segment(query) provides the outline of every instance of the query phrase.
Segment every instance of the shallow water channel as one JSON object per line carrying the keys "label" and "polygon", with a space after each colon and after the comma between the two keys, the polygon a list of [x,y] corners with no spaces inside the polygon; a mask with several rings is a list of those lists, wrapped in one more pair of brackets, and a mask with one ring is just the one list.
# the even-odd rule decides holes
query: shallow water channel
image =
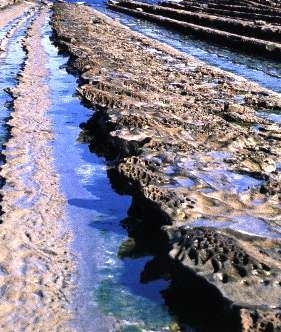
{"label": "shallow water channel", "polygon": [[2,151],[3,145],[6,141],[9,132],[6,126],[7,121],[10,115],[10,108],[12,99],[4,89],[9,87],[10,88],[14,87],[17,83],[16,77],[19,72],[25,56],[24,52],[21,45],[21,41],[23,37],[31,18],[26,17],[26,20],[21,21],[23,17],[13,20],[9,26],[4,27],[0,29],[0,42],[4,39],[6,34],[13,29],[18,25],[18,28],[15,32],[12,38],[7,40],[7,51],[0,54],[0,67],[1,69],[0,82],[0,146]]}
{"label": "shallow water channel", "polygon": [[[78,331],[169,331],[174,320],[165,304],[160,292],[169,287],[168,282],[160,280],[144,284],[140,283],[140,275],[151,257],[131,258],[120,259],[117,254],[120,247],[127,238],[127,233],[122,228],[120,223],[127,215],[127,211],[131,202],[131,198],[127,196],[121,196],[114,192],[107,174],[107,169],[104,159],[90,152],[88,146],[79,138],[80,132],[79,125],[90,117],[93,111],[83,106],[75,95],[77,78],[67,73],[66,66],[67,58],[57,54],[57,50],[49,41],[50,29],[46,24],[43,42],[49,57],[50,79],[49,83],[52,93],[52,103],[51,116],[53,120],[56,137],[53,144],[57,170],[60,175],[63,192],[67,200],[67,210],[70,227],[74,232],[74,241],[73,246],[74,252],[78,254],[77,261],[79,274],[76,278],[77,288],[76,297],[74,301],[75,318],[71,325]],[[224,58],[229,51],[225,50],[224,56],[216,55],[221,68],[231,67],[233,72],[242,73],[264,85],[277,91],[280,87],[279,70],[278,66],[273,63],[262,61],[260,67],[250,68],[249,63],[236,65],[228,58]],[[190,40],[149,23],[127,17],[123,14],[119,19],[141,32],[164,41],[168,36],[174,36],[173,43],[169,37],[169,43],[185,51],[195,48],[194,40],[189,44]],[[207,50],[199,43],[203,48],[197,48],[203,60],[212,52],[212,46]],[[242,221],[236,225],[241,228]],[[255,228],[259,230],[260,222]],[[187,327],[186,331],[194,331]],[[102,6],[103,12],[108,11]],[[115,17],[120,14],[110,14]],[[270,232],[264,234],[271,236]],[[200,224],[205,224],[201,219]],[[264,225],[263,232],[267,229]]]}
{"label": "shallow water channel", "polygon": [[[118,250],[127,237],[127,232],[122,228],[120,223],[127,215],[127,211],[131,203],[131,197],[114,193],[107,172],[107,167],[104,159],[89,151],[89,147],[80,138],[80,124],[88,120],[94,111],[83,106],[75,93],[78,78],[67,73],[65,68],[68,58],[58,54],[58,50],[50,41],[51,30],[47,21],[42,34],[44,47],[48,55],[50,75],[48,84],[51,90],[52,107],[49,114],[52,120],[55,134],[53,145],[56,167],[60,177],[61,187],[66,199],[66,209],[70,229],[74,232],[73,249],[79,272],[75,277],[77,287],[73,307],[75,315],[71,325],[78,331],[121,331],[125,332],[142,331],[169,331],[169,325],[173,324],[174,318],[165,304],[160,292],[168,287],[168,282],[160,280],[144,284],[140,283],[140,275],[151,256],[122,259],[118,257]],[[255,60],[251,57],[241,56],[226,50],[190,39],[180,34],[158,27],[154,24],[109,11],[105,7],[103,2],[90,2],[98,9],[116,18],[138,31],[162,41],[168,41],[169,44],[220,67],[244,76],[276,91],[281,91],[281,69],[279,65],[263,60]],[[4,60],[0,59],[1,72],[0,83],[0,91],[1,125],[0,130],[1,144],[5,141],[7,133],[5,126],[6,119],[9,115],[9,96],[1,90],[7,86],[11,87],[16,84],[16,77],[24,57],[20,42],[25,30],[24,25],[10,41],[7,54]],[[280,114],[265,115],[277,122],[280,122]],[[194,331],[191,327],[186,331]]]}
{"label": "shallow water channel", "polygon": [[89,151],[88,145],[79,142],[79,125],[90,117],[93,111],[84,107],[75,95],[76,83],[76,78],[66,72],[65,65],[67,58],[57,54],[57,49],[49,42],[50,30],[47,24],[44,33],[43,42],[49,58],[50,79],[49,83],[52,95],[52,108],[50,114],[53,121],[56,138],[53,143],[56,167],[60,176],[63,192],[67,200],[67,211],[70,227],[73,231],[74,237],[73,249],[78,255],[77,260],[79,275],[76,276],[77,289],[75,302],[76,319],[72,322],[77,331],[139,331],[139,329],[153,331],[165,331],[172,320],[160,294],[160,290],[167,287],[167,281],[157,281],[144,285],[139,282],[140,274],[150,257],[134,259],[120,259],[117,254],[120,246],[127,238],[127,234],[120,225],[120,221],[126,217],[131,200],[129,196],[120,196],[112,190],[107,174],[105,161]]}
{"label": "shallow water channel", "polygon": [[[74,299],[76,315],[72,325],[79,331],[168,331],[174,320],[165,304],[160,292],[168,287],[168,283],[163,280],[154,281],[144,285],[140,281],[140,274],[151,257],[119,259],[117,254],[120,247],[127,237],[119,222],[126,217],[131,201],[129,196],[120,196],[113,191],[108,177],[105,161],[89,151],[88,146],[79,139],[80,130],[79,125],[91,116],[92,111],[84,107],[75,96],[76,78],[68,74],[65,69],[67,58],[57,55],[57,50],[49,41],[50,29],[46,26],[44,37],[44,45],[49,55],[50,79],[53,104],[51,112],[56,134],[56,138],[53,144],[56,158],[56,166],[60,175],[63,191],[67,199],[67,211],[71,228],[75,235],[73,247],[75,252],[79,254],[77,260],[78,268],[76,300]],[[126,24],[136,30],[173,46],[211,64],[251,79],[272,90],[281,91],[281,69],[278,64],[265,60],[239,55],[226,49],[193,40],[181,34],[158,27],[154,24],[107,10],[103,2],[90,2],[94,7]],[[277,114],[263,114],[278,122],[281,117]],[[187,327],[187,331],[194,330]]]}

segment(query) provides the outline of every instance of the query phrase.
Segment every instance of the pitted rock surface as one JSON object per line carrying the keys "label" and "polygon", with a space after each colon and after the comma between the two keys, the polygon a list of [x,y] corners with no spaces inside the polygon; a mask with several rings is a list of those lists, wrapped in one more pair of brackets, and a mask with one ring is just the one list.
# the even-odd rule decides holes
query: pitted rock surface
{"label": "pitted rock surface", "polygon": [[[67,69],[80,75],[79,85],[77,90],[82,100],[95,110],[94,116],[81,126],[83,139],[90,143],[90,148],[106,156],[126,185],[124,190],[142,203],[142,210],[159,210],[159,217],[151,221],[159,225],[169,225],[173,229],[171,256],[184,269],[188,269],[218,288],[222,295],[245,310],[259,310],[259,318],[251,321],[249,314],[248,326],[260,326],[271,317],[271,308],[280,307],[281,274],[280,261],[280,209],[279,164],[281,153],[280,126],[260,116],[257,111],[269,112],[281,108],[281,99],[279,95],[239,77],[208,66],[171,48],[131,31],[90,8],[75,4],[54,4],[53,26],[56,41],[61,49],[71,55]],[[242,220],[254,227],[249,231],[264,238],[213,228],[192,228],[194,223],[203,221],[219,228],[221,224],[234,226]],[[274,326],[281,327],[277,314]]]}
{"label": "pitted rock surface", "polygon": [[[269,262],[267,254],[261,253],[255,241],[246,241],[237,234],[235,238],[212,229],[206,228],[199,228],[189,229],[179,228],[176,232],[175,241],[170,252],[170,256],[185,266],[191,268],[198,274],[206,278],[213,283],[222,291],[223,295],[234,300],[234,302],[243,305],[251,305],[254,303],[257,307],[280,308],[281,303],[280,262],[273,260]],[[279,249],[279,242],[277,241],[270,250]]]}
{"label": "pitted rock surface", "polygon": [[258,310],[251,310],[253,311],[243,309],[241,310],[242,324],[242,331],[245,332],[260,332],[273,331],[280,332],[281,330],[280,324],[281,316],[281,311],[265,312]]}

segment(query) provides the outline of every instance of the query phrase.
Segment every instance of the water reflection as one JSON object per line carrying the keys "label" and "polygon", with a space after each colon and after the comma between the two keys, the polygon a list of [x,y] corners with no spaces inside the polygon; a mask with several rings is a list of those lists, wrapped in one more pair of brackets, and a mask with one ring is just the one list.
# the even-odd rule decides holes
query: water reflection
{"label": "water reflection", "polygon": [[113,191],[107,174],[107,169],[104,159],[90,152],[85,135],[80,135],[79,125],[84,122],[91,116],[93,111],[83,106],[73,94],[76,88],[76,78],[66,73],[64,64],[68,60],[57,54],[57,50],[50,42],[48,38],[50,31],[46,25],[43,43],[49,56],[50,84],[52,96],[52,107],[50,113],[53,122],[56,137],[53,143],[56,166],[60,176],[62,189],[67,200],[67,210],[70,226],[74,233],[73,250],[77,256],[78,273],[76,277],[77,287],[73,303],[75,316],[71,325],[78,331],[167,331],[172,318],[159,291],[167,286],[166,282],[160,280],[149,285],[140,284],[140,274],[150,257],[143,257],[136,259],[122,259],[118,257],[119,248],[126,239],[126,232],[120,225],[120,220],[126,218],[131,199],[128,195],[119,195]]}
{"label": "water reflection", "polygon": [[[156,331],[179,330],[179,326],[173,322],[178,319],[186,331],[193,331],[187,326],[187,322],[203,331],[210,331],[210,327],[217,326],[217,321],[221,319],[221,330],[225,332],[224,317],[228,324],[235,316],[236,312],[229,313],[232,317],[225,316],[224,308],[228,305],[216,291],[203,283],[190,273],[178,273],[167,257],[166,245],[161,246],[166,237],[159,230],[161,216],[153,215],[143,216],[137,212],[141,202],[133,200],[127,218],[127,210],[130,204],[127,188],[122,186],[121,181],[110,176],[112,172],[106,172],[104,160],[89,152],[87,146],[81,142],[90,143],[90,150],[101,155],[101,150],[88,138],[86,133],[80,134],[78,128],[92,113],[83,107],[76,98],[70,97],[76,86],[75,80],[65,73],[62,59],[53,53],[51,63],[52,78],[51,83],[54,88],[54,103],[52,114],[55,124],[57,136],[54,146],[59,170],[61,175],[63,188],[68,200],[68,211],[76,237],[74,244],[75,251],[80,253],[79,268],[81,274],[78,278],[77,310],[77,321],[75,325],[80,330],[90,331],[99,326],[99,330],[110,330],[111,318],[113,322],[113,331],[136,331],[145,330]],[[277,87],[279,68],[264,62],[261,67],[254,65],[253,71],[250,65],[233,65],[239,55],[227,54],[228,50],[222,50],[218,53],[210,56],[214,51],[213,47],[178,34],[159,28],[152,24],[110,12],[115,17],[130,24],[136,29],[164,41],[171,40],[172,45],[195,55],[214,64],[218,63],[222,67],[229,67],[232,71],[251,76],[257,71],[255,79],[272,88]],[[225,185],[234,180],[241,182],[241,178],[230,173]],[[103,3],[94,2],[103,11],[109,13]],[[111,186],[124,196],[120,197],[111,190]],[[173,283],[169,284],[166,280],[171,278],[174,273]],[[177,275],[182,275],[183,280],[177,280]],[[121,219],[124,230],[118,224]],[[237,190],[244,190],[245,184]],[[180,287],[184,284],[191,287]],[[235,322],[231,325],[236,328]],[[111,183],[107,180],[109,175]],[[64,150],[68,145],[68,151]]]}

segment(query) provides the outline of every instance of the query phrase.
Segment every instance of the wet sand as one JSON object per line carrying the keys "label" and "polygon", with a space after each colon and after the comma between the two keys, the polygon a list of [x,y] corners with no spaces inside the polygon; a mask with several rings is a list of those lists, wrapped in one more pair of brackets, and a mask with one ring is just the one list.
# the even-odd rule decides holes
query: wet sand
{"label": "wet sand", "polygon": [[20,2],[19,4],[14,5],[11,7],[7,7],[3,9],[1,9],[0,24],[0,28],[2,28],[3,27],[16,18],[20,16],[29,9],[33,7],[34,7],[34,3],[25,1],[24,2]]}
{"label": "wet sand", "polygon": [[[3,213],[0,234],[1,242],[0,267],[1,289],[0,320],[1,331],[68,331],[64,324],[70,317],[68,306],[70,300],[71,282],[71,274],[74,264],[70,254],[70,248],[71,234],[68,229],[64,213],[64,200],[59,187],[59,180],[54,167],[53,154],[50,144],[53,138],[52,125],[47,115],[50,104],[49,90],[47,84],[48,71],[46,67],[46,55],[41,44],[41,29],[48,14],[48,8],[44,7],[33,24],[29,27],[23,45],[27,55],[23,69],[18,77],[18,85],[10,92],[14,99],[12,117],[8,123],[11,128],[11,137],[8,141],[4,150],[5,162],[0,174],[5,180],[5,184],[1,191],[3,197],[2,206]],[[28,5],[24,4],[14,8],[19,12]],[[5,16],[13,18],[14,9]]]}

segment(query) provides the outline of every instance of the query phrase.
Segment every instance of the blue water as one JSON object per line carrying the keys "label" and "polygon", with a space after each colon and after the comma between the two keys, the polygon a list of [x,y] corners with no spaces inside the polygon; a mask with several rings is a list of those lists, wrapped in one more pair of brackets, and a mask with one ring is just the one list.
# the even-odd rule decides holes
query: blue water
{"label": "blue water", "polygon": [[171,318],[160,294],[160,290],[167,287],[167,282],[159,280],[147,285],[140,284],[140,274],[150,257],[135,259],[120,259],[117,255],[120,246],[127,238],[127,234],[120,225],[120,221],[126,217],[131,201],[130,196],[120,196],[112,190],[106,171],[105,161],[89,151],[87,144],[79,143],[80,130],[78,126],[92,115],[92,111],[82,106],[78,98],[74,95],[76,86],[76,78],[68,74],[64,68],[67,58],[57,55],[57,50],[49,41],[49,29],[46,25],[43,41],[44,46],[49,56],[49,66],[50,74],[49,85],[51,89],[52,106],[50,112],[53,123],[55,134],[53,146],[57,171],[60,175],[62,190],[67,200],[66,208],[70,227],[74,233],[73,250],[77,255],[77,260],[79,275],[75,276],[77,287],[74,310],[76,314],[72,325],[78,331],[122,331],[127,329],[133,331],[139,329],[153,331],[165,331],[170,322]]}
{"label": "blue water", "polygon": [[[53,105],[50,114],[53,120],[56,136],[53,144],[58,172],[61,177],[62,189],[67,199],[67,210],[70,226],[74,233],[73,250],[78,254],[77,261],[79,273],[76,277],[77,286],[76,299],[74,299],[76,315],[71,325],[78,331],[127,331],[169,331],[168,326],[173,320],[164,304],[160,291],[168,287],[167,281],[159,280],[144,285],[139,282],[140,274],[150,257],[120,260],[117,256],[118,248],[126,238],[126,232],[120,227],[120,221],[126,217],[131,200],[128,196],[120,196],[113,192],[107,176],[104,160],[89,152],[87,145],[78,141],[80,132],[79,125],[92,115],[92,111],[82,106],[74,95],[76,84],[75,77],[68,75],[63,66],[68,60],[57,55],[57,51],[48,40],[49,30],[45,30],[44,44],[50,58],[49,64],[51,73],[49,84],[52,90]],[[176,33],[151,23],[107,10],[102,2],[96,1],[89,4],[136,30],[173,46],[206,62],[248,78],[276,91],[280,91],[281,68],[273,62],[242,56],[228,50],[197,41],[181,34]],[[267,230],[267,223],[259,221],[255,225],[256,232]],[[249,231],[243,219],[235,221],[238,228],[244,228],[245,232]],[[237,190],[244,190],[248,183],[241,183],[241,178],[237,178]],[[229,182],[234,179],[231,173]],[[268,236],[273,233],[268,229]]]}
{"label": "blue water", "polygon": [[[11,111],[10,106],[12,99],[4,90],[6,88],[12,88],[17,84],[16,77],[24,60],[25,54],[23,50],[22,51],[21,41],[23,38],[27,27],[30,21],[30,17],[15,33],[13,37],[9,41],[7,45],[7,53],[0,53],[0,66],[1,70],[0,81],[0,145],[1,150],[8,134],[8,130],[6,126],[6,123]],[[0,29],[0,39],[4,36],[10,27],[6,26]],[[19,22],[21,18],[12,21],[11,25],[15,26]]]}
{"label": "blue water", "polygon": [[[94,332],[123,331],[169,331],[168,325],[174,320],[164,303],[160,291],[168,287],[168,283],[163,280],[154,281],[144,285],[140,283],[140,274],[151,257],[120,259],[117,254],[119,248],[127,238],[127,233],[120,225],[120,221],[126,217],[131,201],[129,196],[120,196],[112,190],[108,177],[105,161],[89,151],[88,146],[79,140],[80,131],[79,126],[82,122],[87,121],[93,112],[81,105],[79,99],[75,96],[76,78],[68,74],[65,69],[66,58],[59,55],[49,39],[50,29],[47,22],[43,32],[43,44],[49,56],[49,68],[50,72],[49,83],[52,102],[50,113],[56,137],[52,143],[57,171],[60,175],[61,188],[66,198],[66,210],[70,229],[74,232],[73,250],[79,273],[74,278],[77,285],[73,307],[75,315],[70,325],[78,331]],[[242,56],[228,50],[194,40],[151,23],[107,10],[101,1],[90,2],[96,8],[116,18],[138,31],[162,41],[190,54],[195,55],[202,60],[246,77],[276,91],[280,91],[281,70],[279,65],[265,60],[256,60],[250,57]],[[6,107],[11,98],[1,89],[8,86],[12,88],[16,83],[16,75],[23,60],[24,56],[20,43],[25,28],[23,27],[10,42],[7,56],[0,60],[1,73],[0,80],[0,112],[1,129],[0,133],[1,145],[5,140],[6,131],[5,123],[10,111]],[[280,118],[279,113],[270,115]]]}

